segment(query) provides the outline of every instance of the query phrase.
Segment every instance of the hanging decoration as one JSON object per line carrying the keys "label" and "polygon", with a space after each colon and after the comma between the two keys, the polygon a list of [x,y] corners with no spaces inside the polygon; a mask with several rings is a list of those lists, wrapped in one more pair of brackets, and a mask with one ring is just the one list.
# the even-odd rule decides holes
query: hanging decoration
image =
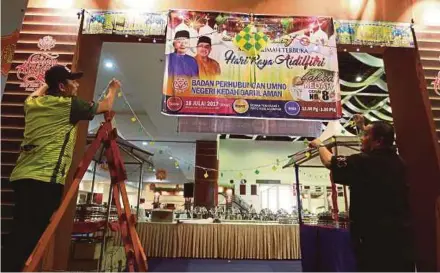
{"label": "hanging decoration", "polygon": [[269,43],[269,37],[262,32],[257,30],[253,24],[248,24],[243,30],[236,34],[233,40],[234,45],[244,52],[245,52],[250,56],[254,57],[260,54],[260,53]]}
{"label": "hanging decoration", "polygon": [[167,12],[159,13],[153,13],[129,10],[131,11],[86,11],[82,33],[85,34],[110,34],[125,35],[148,36],[164,36],[167,23]]}
{"label": "hanging decoration", "polygon": [[110,170],[109,169],[108,164],[106,161],[102,161],[99,165],[101,169],[105,170],[106,171]]}
{"label": "hanging decoration", "polygon": [[376,57],[366,53],[358,53],[350,52],[349,54],[355,58],[359,61],[371,67],[383,68],[384,67],[384,63],[382,59]]}
{"label": "hanging decoration", "polygon": [[167,177],[167,171],[164,169],[158,169],[156,172],[156,179],[160,180],[161,181],[166,179]]}
{"label": "hanging decoration", "polygon": [[1,38],[1,72],[3,76],[7,76],[8,73],[10,69],[12,63],[15,50],[19,35],[19,30],[15,30],[12,34],[3,36]]}
{"label": "hanging decoration", "polygon": [[222,25],[227,21],[228,17],[221,15],[223,14],[217,14],[219,15],[215,18],[215,22],[218,24],[216,25]]}
{"label": "hanging decoration", "polygon": [[369,45],[376,46],[399,47],[405,47],[414,48],[414,43],[413,36],[411,30],[411,24],[407,23],[381,22],[377,21],[373,22],[342,20],[335,20],[334,23],[337,36],[337,44]]}

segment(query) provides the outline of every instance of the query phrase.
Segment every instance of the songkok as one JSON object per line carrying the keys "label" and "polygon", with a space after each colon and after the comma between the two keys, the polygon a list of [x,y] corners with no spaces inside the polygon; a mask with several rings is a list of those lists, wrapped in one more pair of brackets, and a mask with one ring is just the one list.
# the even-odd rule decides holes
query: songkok
{"label": "songkok", "polygon": [[177,31],[175,35],[174,39],[182,38],[186,38],[189,39],[190,37],[190,36],[189,32],[185,30],[180,30],[182,31]]}

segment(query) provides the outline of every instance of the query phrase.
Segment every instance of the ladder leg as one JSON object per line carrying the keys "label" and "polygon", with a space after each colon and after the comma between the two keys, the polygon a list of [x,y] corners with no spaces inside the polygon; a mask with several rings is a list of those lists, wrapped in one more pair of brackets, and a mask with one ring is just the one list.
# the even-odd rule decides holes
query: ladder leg
{"label": "ladder leg", "polygon": [[[147,270],[145,254],[140,242],[135,226],[135,220],[131,213],[130,206],[125,186],[126,174],[124,165],[121,160],[120,153],[115,140],[111,139],[107,144],[109,146],[105,153],[108,161],[112,182],[113,194],[118,213],[121,232],[127,257],[128,266],[130,271],[134,270],[144,272]],[[121,197],[124,205],[123,209],[120,200]]]}

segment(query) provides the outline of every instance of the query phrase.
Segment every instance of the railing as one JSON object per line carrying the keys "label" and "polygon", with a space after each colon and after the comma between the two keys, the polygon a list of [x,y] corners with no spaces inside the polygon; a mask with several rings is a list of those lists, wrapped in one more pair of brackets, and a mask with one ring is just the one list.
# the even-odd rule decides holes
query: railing
{"label": "railing", "polygon": [[[232,199],[233,204],[237,205],[238,208],[244,211],[249,212],[250,208],[250,205],[239,196],[238,195],[234,195]],[[219,195],[221,195],[226,198],[227,198],[227,195],[224,193],[219,193]]]}

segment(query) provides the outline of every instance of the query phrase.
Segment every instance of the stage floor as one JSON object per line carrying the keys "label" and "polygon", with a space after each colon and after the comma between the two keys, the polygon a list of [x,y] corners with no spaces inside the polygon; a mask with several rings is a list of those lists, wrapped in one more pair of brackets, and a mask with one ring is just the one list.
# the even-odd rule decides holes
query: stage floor
{"label": "stage floor", "polygon": [[149,272],[301,272],[302,270],[300,260],[235,260],[213,259],[192,259],[170,258],[150,258],[148,261]]}

